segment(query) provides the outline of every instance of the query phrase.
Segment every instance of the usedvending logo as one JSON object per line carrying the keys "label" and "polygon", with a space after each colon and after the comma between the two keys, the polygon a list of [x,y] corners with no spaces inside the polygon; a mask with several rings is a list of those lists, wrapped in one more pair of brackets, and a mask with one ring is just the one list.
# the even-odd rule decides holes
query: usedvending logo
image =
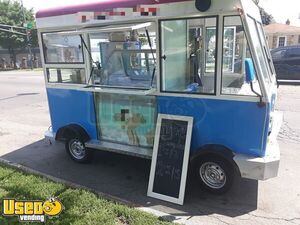
{"label": "usedvending logo", "polygon": [[14,199],[4,199],[3,202],[3,216],[18,216],[20,222],[44,222],[46,221],[46,217],[52,218],[53,217],[58,217],[64,208],[61,202],[55,198],[50,198],[49,200],[42,202],[44,201],[18,201]]}

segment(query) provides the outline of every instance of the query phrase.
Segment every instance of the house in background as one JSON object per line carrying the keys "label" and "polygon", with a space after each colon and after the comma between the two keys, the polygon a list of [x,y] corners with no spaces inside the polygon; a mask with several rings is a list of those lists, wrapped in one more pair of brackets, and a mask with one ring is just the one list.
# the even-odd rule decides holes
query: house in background
{"label": "house in background", "polygon": [[264,27],[268,44],[270,49],[278,48],[279,47],[295,45],[300,45],[300,27],[290,25],[290,23],[288,19],[286,23],[286,24],[273,23]]}

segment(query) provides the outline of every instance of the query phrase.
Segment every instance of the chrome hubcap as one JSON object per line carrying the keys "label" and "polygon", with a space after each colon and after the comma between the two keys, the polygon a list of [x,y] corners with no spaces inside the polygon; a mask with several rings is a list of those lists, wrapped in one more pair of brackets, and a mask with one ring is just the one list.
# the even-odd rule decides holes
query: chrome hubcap
{"label": "chrome hubcap", "polygon": [[76,139],[69,141],[69,147],[71,155],[75,158],[81,160],[79,159],[83,159],[85,155],[85,147],[82,142]]}
{"label": "chrome hubcap", "polygon": [[207,162],[202,164],[199,171],[200,175],[201,178],[204,183],[211,188],[215,189],[219,189],[223,187],[225,185],[226,181],[226,175],[224,171],[217,163],[211,162]]}

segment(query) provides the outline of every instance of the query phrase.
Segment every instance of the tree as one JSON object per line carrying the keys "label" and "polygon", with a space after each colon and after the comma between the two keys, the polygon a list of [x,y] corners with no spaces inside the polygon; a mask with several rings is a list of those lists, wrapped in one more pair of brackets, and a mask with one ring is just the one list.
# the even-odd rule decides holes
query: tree
{"label": "tree", "polygon": [[[0,0],[0,24],[23,27],[24,23],[24,19],[23,15],[22,6],[20,2],[8,0]],[[21,35],[2,31],[0,31],[0,46],[8,50],[15,67],[16,69],[16,55],[15,50],[19,48],[23,49],[27,47],[27,40],[26,36]],[[35,21],[33,11],[33,9],[24,9],[25,18],[27,22],[31,22],[33,24],[33,28],[35,28]],[[32,46],[37,46],[37,41],[36,32],[32,32]],[[25,29],[21,31],[25,34]]]}
{"label": "tree", "polygon": [[260,7],[259,7],[262,20],[262,22],[264,25],[268,25],[272,23],[273,21],[274,23],[274,19],[273,16],[265,11],[264,8]]}
{"label": "tree", "polygon": [[262,22],[264,25],[268,25],[274,22],[274,20],[273,16],[265,11],[264,8],[260,7],[259,4],[260,0],[253,0],[253,1],[259,8],[262,21]]}

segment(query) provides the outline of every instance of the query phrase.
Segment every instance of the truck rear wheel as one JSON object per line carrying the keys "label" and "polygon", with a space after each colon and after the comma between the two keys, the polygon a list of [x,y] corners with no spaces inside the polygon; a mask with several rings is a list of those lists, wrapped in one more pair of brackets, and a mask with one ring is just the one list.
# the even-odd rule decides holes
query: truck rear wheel
{"label": "truck rear wheel", "polygon": [[92,154],[91,150],[86,148],[84,142],[79,138],[71,138],[67,140],[65,144],[65,148],[67,152],[71,158],[73,160],[80,163],[86,163],[91,161],[91,154]]}
{"label": "truck rear wheel", "polygon": [[204,156],[199,158],[196,165],[194,173],[197,177],[199,183],[201,187],[210,192],[216,194],[222,194],[226,192],[231,188],[235,175],[233,166],[224,158],[213,155]]}

